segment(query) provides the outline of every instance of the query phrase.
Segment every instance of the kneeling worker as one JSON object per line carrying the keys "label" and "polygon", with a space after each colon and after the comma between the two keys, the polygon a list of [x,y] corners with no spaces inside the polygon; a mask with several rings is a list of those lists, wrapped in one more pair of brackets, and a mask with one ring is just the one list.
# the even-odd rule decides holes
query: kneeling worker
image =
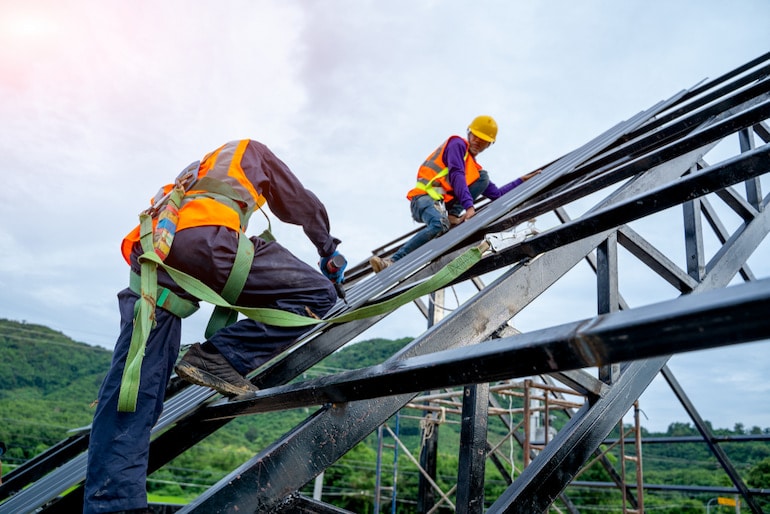
{"label": "kneeling worker", "polygon": [[467,129],[467,139],[455,135],[451,136],[429,155],[417,171],[417,185],[407,193],[413,219],[426,225],[389,258],[371,257],[369,262],[376,274],[434,238],[448,231],[451,227],[475,216],[474,201],[482,196],[494,201],[542,171],[536,170],[498,188],[490,179],[488,174],[476,160],[476,156],[495,142],[498,130],[497,122],[490,116],[482,115],[473,119]]}

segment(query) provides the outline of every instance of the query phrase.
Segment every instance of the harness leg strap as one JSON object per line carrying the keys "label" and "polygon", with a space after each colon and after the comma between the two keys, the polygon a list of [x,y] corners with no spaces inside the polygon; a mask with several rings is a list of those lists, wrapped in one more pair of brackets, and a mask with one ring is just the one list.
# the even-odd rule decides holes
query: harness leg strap
{"label": "harness leg strap", "polygon": [[[231,304],[235,305],[245,284],[249,274],[254,256],[254,245],[244,232],[239,232],[239,238],[237,251],[234,263],[222,292],[221,296]],[[237,321],[238,315],[238,311],[225,306],[215,306],[205,332],[205,337],[208,339],[217,331]]]}

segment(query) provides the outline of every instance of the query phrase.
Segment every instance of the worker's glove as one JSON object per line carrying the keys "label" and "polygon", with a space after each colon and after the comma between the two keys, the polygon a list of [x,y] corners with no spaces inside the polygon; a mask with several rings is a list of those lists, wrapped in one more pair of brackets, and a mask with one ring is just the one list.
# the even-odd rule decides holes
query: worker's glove
{"label": "worker's glove", "polygon": [[336,251],[327,257],[322,257],[319,263],[320,270],[328,279],[337,284],[342,284],[344,281],[344,271],[347,265],[347,261],[342,254]]}

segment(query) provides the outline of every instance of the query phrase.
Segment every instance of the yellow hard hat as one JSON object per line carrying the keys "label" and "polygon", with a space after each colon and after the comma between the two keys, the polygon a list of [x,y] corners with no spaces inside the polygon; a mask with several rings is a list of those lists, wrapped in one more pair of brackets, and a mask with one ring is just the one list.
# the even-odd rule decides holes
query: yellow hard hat
{"label": "yellow hard hat", "polygon": [[473,119],[468,128],[469,131],[476,136],[486,141],[491,143],[495,142],[498,130],[498,126],[495,120],[491,116],[485,115],[480,115]]}

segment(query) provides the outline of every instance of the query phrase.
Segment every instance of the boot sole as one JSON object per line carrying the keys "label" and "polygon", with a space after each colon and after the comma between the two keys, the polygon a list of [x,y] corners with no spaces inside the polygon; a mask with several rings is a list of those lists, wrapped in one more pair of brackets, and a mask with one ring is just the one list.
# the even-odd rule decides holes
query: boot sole
{"label": "boot sole", "polygon": [[240,395],[257,390],[256,386],[237,386],[201,369],[182,361],[176,365],[175,370],[178,375],[189,382],[199,385],[211,388],[226,396],[231,397]]}

